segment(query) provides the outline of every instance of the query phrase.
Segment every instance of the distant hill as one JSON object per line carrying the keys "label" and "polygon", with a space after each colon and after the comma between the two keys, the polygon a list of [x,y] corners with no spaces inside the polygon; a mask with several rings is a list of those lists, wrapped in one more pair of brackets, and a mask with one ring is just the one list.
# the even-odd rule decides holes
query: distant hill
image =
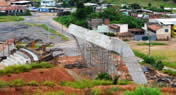
{"label": "distant hill", "polygon": [[118,5],[122,4],[126,4],[137,3],[143,6],[148,6],[148,2],[149,3],[153,4],[151,5],[155,7],[160,7],[160,5],[164,5],[164,7],[176,7],[176,3],[175,3],[171,0],[105,0],[105,2],[109,3],[120,4]]}

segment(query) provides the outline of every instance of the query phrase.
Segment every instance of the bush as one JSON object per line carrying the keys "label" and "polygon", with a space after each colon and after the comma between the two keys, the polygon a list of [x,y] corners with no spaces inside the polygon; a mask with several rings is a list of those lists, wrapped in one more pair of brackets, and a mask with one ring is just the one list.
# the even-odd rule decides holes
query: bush
{"label": "bush", "polygon": [[17,80],[13,80],[9,82],[9,85],[13,87],[25,86],[25,83],[23,79],[15,79]]}
{"label": "bush", "polygon": [[42,82],[42,85],[45,86],[53,87],[57,84],[55,82],[51,81],[46,81]]}
{"label": "bush", "polygon": [[26,85],[33,86],[39,86],[39,83],[36,81],[31,81],[27,83],[26,84]]}
{"label": "bush", "polygon": [[7,82],[5,81],[0,81],[0,88],[7,87],[9,86]]}
{"label": "bush", "polygon": [[79,81],[71,82],[65,81],[60,83],[61,86],[66,86],[76,88],[82,89],[85,88],[91,88],[95,86],[102,85],[111,85],[112,83],[112,81],[102,80],[83,80]]}
{"label": "bush", "polygon": [[112,80],[112,77],[106,72],[102,73],[99,73],[97,77],[96,76],[96,80]]}
{"label": "bush", "polygon": [[102,95],[102,93],[100,89],[96,88],[95,88],[91,90],[91,95]]}
{"label": "bush", "polygon": [[155,68],[159,70],[162,70],[164,66],[163,62],[159,59],[155,58],[151,56],[148,56],[138,51],[134,50],[134,52],[136,56],[144,59],[144,62],[150,64]]}
{"label": "bush", "polygon": [[138,87],[138,89],[137,87],[135,91],[126,91],[124,95],[161,95],[161,93],[159,89],[155,88],[145,87],[147,88],[143,87]]}

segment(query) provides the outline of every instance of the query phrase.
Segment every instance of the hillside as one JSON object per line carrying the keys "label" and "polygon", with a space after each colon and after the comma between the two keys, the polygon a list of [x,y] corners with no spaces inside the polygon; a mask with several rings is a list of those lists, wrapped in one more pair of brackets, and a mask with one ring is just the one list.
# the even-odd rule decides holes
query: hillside
{"label": "hillside", "polygon": [[175,3],[171,0],[166,1],[168,0],[105,0],[105,2],[110,3],[118,4],[118,5],[122,4],[126,4],[137,3],[143,6],[148,6],[148,2],[149,3],[153,4],[151,5],[155,7],[160,7],[160,5],[162,5],[166,7],[176,7],[176,3]]}

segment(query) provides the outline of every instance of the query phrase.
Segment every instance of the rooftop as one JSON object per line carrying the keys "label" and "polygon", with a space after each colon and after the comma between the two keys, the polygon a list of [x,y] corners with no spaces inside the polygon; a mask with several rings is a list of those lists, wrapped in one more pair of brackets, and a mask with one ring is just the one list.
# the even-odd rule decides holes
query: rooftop
{"label": "rooftop", "polygon": [[149,25],[148,28],[154,31],[156,31],[161,28],[159,25],[155,24],[151,25]]}
{"label": "rooftop", "polygon": [[0,7],[4,7],[8,6],[8,4],[5,0],[1,0],[0,3]]}

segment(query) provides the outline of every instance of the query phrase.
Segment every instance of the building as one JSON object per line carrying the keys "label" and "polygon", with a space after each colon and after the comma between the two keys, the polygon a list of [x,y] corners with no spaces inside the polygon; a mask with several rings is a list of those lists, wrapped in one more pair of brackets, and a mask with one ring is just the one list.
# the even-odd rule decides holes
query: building
{"label": "building", "polygon": [[41,6],[44,7],[55,7],[56,5],[56,1],[54,0],[41,0]]}
{"label": "building", "polygon": [[13,5],[18,6],[31,7],[32,6],[32,2],[30,1],[16,1],[14,2],[11,3],[12,7]]}
{"label": "building", "polygon": [[134,40],[134,34],[133,34],[130,32],[122,32],[124,33],[120,33],[118,36],[120,39],[125,40]]}
{"label": "building", "polygon": [[9,6],[1,8],[0,9],[1,14],[12,15],[24,13],[26,12],[26,8],[25,7],[17,6]]}
{"label": "building", "polygon": [[0,14],[3,15],[13,15],[23,13],[26,11],[26,8],[21,6],[16,6],[12,5],[14,6],[8,4],[8,2],[12,2],[12,0],[9,0],[5,1],[7,0],[3,0],[1,1],[0,2]]}
{"label": "building", "polygon": [[9,6],[8,5],[8,4],[5,0],[1,0],[0,3],[0,8],[5,7]]}
{"label": "building", "polygon": [[165,18],[163,19],[149,19],[149,23],[153,23],[161,25],[170,26],[171,29],[168,30],[170,30],[169,33],[171,30],[171,37],[172,37],[176,38],[176,18]]}
{"label": "building", "polygon": [[159,40],[169,40],[171,37],[171,26],[169,25],[165,25],[151,24],[153,25],[148,25],[148,31],[150,31],[156,34],[156,39]]}

